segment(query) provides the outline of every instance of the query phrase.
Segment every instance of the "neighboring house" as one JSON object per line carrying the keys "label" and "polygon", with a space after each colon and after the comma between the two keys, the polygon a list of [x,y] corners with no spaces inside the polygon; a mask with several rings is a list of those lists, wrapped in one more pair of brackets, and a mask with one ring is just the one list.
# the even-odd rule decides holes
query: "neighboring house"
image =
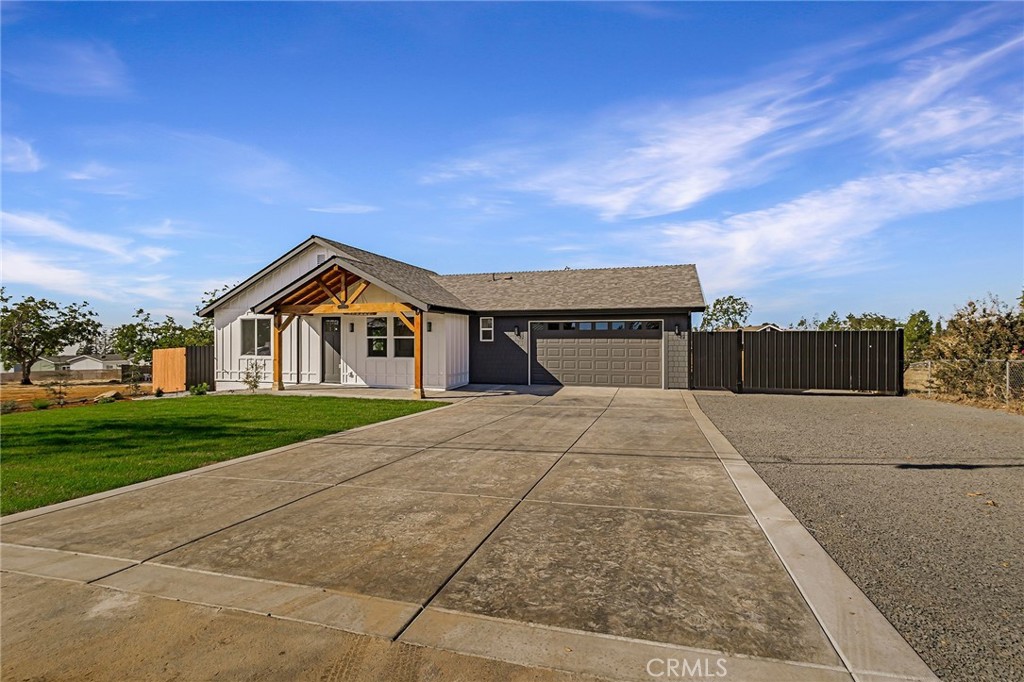
{"label": "neighboring house", "polygon": [[718,329],[717,331],[727,332],[732,331],[737,331],[741,330],[745,332],[777,331],[786,331],[785,329],[774,323],[763,323],[758,325],[752,325],[740,327],[734,327]]}
{"label": "neighboring house", "polygon": [[70,359],[67,364],[71,370],[102,370],[119,369],[121,366],[130,364],[130,361],[117,354],[109,354],[99,355],[86,354],[76,356]]}
{"label": "neighboring house", "polygon": [[695,265],[684,265],[444,275],[314,235],[202,309],[200,315],[214,318],[217,389],[242,388],[245,372],[253,361],[263,373],[264,383],[277,388],[300,383],[444,389],[472,383],[543,384],[687,388],[690,314],[706,308]]}
{"label": "neighboring house", "polygon": [[[63,355],[58,356],[44,356],[31,365],[31,372],[37,372],[64,370],[69,369],[68,363],[75,356]],[[20,363],[12,367],[12,371],[18,372],[22,371]]]}

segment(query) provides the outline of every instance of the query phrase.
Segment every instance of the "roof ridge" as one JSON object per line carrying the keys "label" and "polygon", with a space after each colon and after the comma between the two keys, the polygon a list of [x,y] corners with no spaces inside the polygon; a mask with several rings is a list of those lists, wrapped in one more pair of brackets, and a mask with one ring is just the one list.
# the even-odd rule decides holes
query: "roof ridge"
{"label": "roof ridge", "polygon": [[[356,246],[318,235],[315,234],[311,237],[322,240],[341,250],[348,249],[352,249],[373,255],[377,257],[409,267],[418,269],[433,275],[439,274],[434,271],[427,268],[387,256]],[[359,260],[351,255],[346,254],[350,259]]]}
{"label": "roof ridge", "polygon": [[517,271],[497,270],[467,273],[438,274],[439,277],[447,277],[502,274],[556,273],[565,272],[611,270],[628,270],[685,267],[696,267],[695,263],[681,263],[679,264],[645,265],[639,266],[620,266],[604,267],[582,268],[572,268],[537,270],[523,270]]}

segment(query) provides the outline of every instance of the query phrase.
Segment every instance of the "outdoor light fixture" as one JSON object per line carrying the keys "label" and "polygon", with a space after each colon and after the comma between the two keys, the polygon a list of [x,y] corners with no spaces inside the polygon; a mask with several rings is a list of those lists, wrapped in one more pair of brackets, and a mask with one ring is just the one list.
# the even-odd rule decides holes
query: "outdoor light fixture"
{"label": "outdoor light fixture", "polygon": [[520,337],[520,329],[519,325],[515,325],[514,328],[514,333],[516,337]]}
{"label": "outdoor light fixture", "polygon": [[354,332],[354,324],[355,323],[351,322],[349,324],[349,330],[351,332],[349,333]]}
{"label": "outdoor light fixture", "polygon": [[674,329],[674,331],[675,335],[679,336],[681,335],[680,326],[679,324],[675,324]]}
{"label": "outdoor light fixture", "polygon": [[427,332],[432,332],[432,323],[431,321],[427,321],[427,326],[426,324],[427,330]]}

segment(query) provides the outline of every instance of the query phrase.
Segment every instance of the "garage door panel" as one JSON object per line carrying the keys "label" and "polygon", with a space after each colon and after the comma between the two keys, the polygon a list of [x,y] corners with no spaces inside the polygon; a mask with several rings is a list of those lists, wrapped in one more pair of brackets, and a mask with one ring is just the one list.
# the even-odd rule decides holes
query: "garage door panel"
{"label": "garage door panel", "polygon": [[657,388],[662,386],[662,344],[660,332],[643,331],[633,335],[611,335],[604,331],[580,331],[573,335],[560,331],[555,335],[547,336],[544,330],[532,329],[531,375],[533,383],[559,383],[565,385],[620,386],[649,387]]}

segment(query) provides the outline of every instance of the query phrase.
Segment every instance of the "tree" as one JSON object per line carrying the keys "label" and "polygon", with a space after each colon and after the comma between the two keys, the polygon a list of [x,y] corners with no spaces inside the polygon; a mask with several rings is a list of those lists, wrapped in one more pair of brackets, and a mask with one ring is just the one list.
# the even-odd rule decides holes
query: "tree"
{"label": "tree", "polygon": [[878,313],[867,312],[856,315],[851,313],[846,316],[842,329],[851,331],[868,330],[895,330],[901,326],[901,322],[895,318],[889,317]]}
{"label": "tree", "polygon": [[95,313],[89,309],[87,302],[70,304],[64,307],[53,301],[28,296],[15,304],[0,287],[0,357],[6,369],[20,363],[22,370],[21,384],[31,384],[30,372],[32,365],[45,355],[56,355],[67,346],[84,341],[97,333],[100,326],[95,319]]}
{"label": "tree", "polygon": [[918,310],[910,315],[904,327],[904,353],[906,361],[913,362],[923,360],[924,352],[930,343],[933,332],[933,326],[929,314],[924,310]]}
{"label": "tree", "polygon": [[949,318],[942,333],[934,336],[925,354],[928,359],[940,361],[933,370],[933,377],[942,391],[976,397],[996,397],[1004,381],[1005,366],[1001,361],[1024,358],[1024,294],[1015,307],[1005,303],[991,293],[987,298],[969,301]]}
{"label": "tree", "polygon": [[80,355],[106,355],[114,352],[113,347],[113,336],[111,332],[101,328],[95,335],[85,341],[77,348],[76,353]]}
{"label": "tree", "polygon": [[[162,322],[155,321],[150,314],[142,309],[138,309],[133,316],[134,321],[114,328],[111,333],[113,351],[121,354],[136,364],[146,364],[151,362],[152,351],[157,348],[167,348],[212,345],[214,341],[213,321],[208,319],[196,320],[190,328],[177,323],[173,317],[167,315]],[[215,292],[207,292],[208,296]]]}
{"label": "tree", "polygon": [[752,308],[750,304],[743,298],[730,295],[716,299],[703,313],[700,326],[700,331],[712,331],[723,328],[740,327],[744,325],[749,317]]}

